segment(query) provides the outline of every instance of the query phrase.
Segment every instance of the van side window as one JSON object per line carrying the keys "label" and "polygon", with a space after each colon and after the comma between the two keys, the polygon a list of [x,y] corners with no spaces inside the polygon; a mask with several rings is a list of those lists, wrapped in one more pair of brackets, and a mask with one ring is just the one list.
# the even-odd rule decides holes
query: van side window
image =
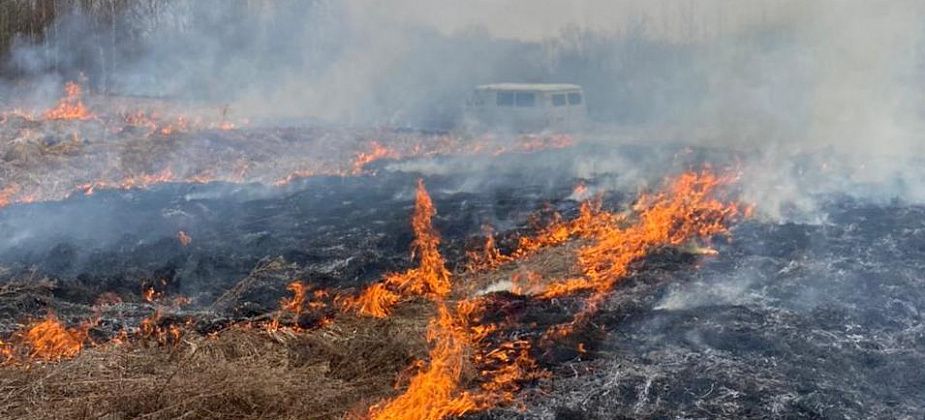
{"label": "van side window", "polygon": [[565,106],[566,104],[566,95],[564,94],[553,94],[552,97],[552,102],[554,106]]}
{"label": "van side window", "polygon": [[516,92],[516,105],[519,107],[533,107],[535,104],[535,94],[526,92]]}
{"label": "van side window", "polygon": [[497,106],[514,106],[514,92],[497,92]]}
{"label": "van side window", "polygon": [[571,105],[580,105],[582,102],[582,95],[579,93],[569,93],[568,96],[568,103]]}

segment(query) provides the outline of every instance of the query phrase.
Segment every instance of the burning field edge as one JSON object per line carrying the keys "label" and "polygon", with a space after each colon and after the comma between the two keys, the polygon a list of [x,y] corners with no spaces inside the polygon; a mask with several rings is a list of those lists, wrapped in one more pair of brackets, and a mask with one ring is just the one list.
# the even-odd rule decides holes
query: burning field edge
{"label": "burning field edge", "polygon": [[[583,202],[575,219],[556,218],[517,239],[512,251],[500,252],[490,229],[486,229],[483,245],[468,252],[467,265],[451,273],[440,249],[440,236],[431,223],[436,210],[422,180],[418,182],[412,225],[414,268],[389,275],[360,291],[322,289],[293,278],[292,266],[281,260],[267,261],[212,305],[241,305],[240,296],[267,277],[288,278],[290,297],[282,299],[276,312],[218,319],[210,309],[184,311],[187,299],[146,288],[141,304],[127,304],[112,296],[100,296],[90,318],[66,323],[52,312],[14,332],[1,346],[6,358],[0,386],[7,392],[0,406],[7,413],[50,418],[228,418],[331,418],[348,417],[437,419],[528,403],[518,397],[524,387],[541,388],[551,383],[550,372],[576,358],[592,357],[597,333],[592,322],[599,307],[621,280],[633,275],[638,263],[668,247],[692,255],[713,253],[702,241],[728,234],[728,226],[750,211],[727,196],[735,177],[705,170],[686,173],[667,181],[661,190],[640,196],[629,210],[617,212],[606,210],[598,197]],[[0,293],[18,299],[48,299],[53,285],[33,280],[9,284]],[[137,319],[137,326],[116,329],[108,319]]]}

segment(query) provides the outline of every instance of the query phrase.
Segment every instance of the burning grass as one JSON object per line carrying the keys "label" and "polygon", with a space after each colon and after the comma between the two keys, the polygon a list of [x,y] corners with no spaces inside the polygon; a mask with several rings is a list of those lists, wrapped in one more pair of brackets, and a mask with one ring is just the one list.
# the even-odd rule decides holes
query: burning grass
{"label": "burning grass", "polygon": [[[630,214],[605,211],[598,200],[583,203],[575,220],[553,219],[531,236],[521,238],[515,251],[505,255],[498,250],[489,231],[482,256],[470,253],[476,262],[469,273],[450,273],[440,250],[440,236],[431,223],[436,210],[422,180],[418,183],[412,224],[412,252],[418,267],[387,276],[354,296],[312,287],[298,280],[287,285],[292,297],[282,299],[275,315],[236,323],[204,336],[189,333],[194,320],[172,322],[154,289],[144,297],[157,310],[142,321],[136,340],[117,339],[81,352],[87,329],[70,329],[49,317],[13,337],[26,337],[27,348],[45,349],[50,356],[30,354],[27,363],[12,363],[0,373],[0,386],[8,387],[14,396],[3,402],[10,413],[36,413],[40,416],[82,418],[103,416],[172,418],[181,417],[335,418],[347,414],[378,419],[442,419],[515,403],[522,388],[547,376],[543,363],[555,363],[545,355],[564,345],[582,354],[587,351],[582,338],[576,338],[618,282],[632,274],[633,264],[656,250],[728,233],[727,226],[745,212],[736,203],[723,201],[721,189],[734,179],[707,171],[687,173],[667,182],[661,191],[641,196]],[[530,306],[542,308],[563,297],[575,303],[556,320],[523,324],[518,313]],[[49,365],[44,362],[77,356],[72,360]],[[304,315],[321,315],[303,326]],[[14,344],[3,349],[14,354],[21,347]],[[48,332],[32,341],[32,331]],[[344,311],[326,316],[333,307]],[[77,389],[67,386],[77,380]]]}
{"label": "burning grass", "polygon": [[[81,85],[71,82],[66,85],[65,94],[54,108],[44,111],[0,110],[0,157],[6,169],[0,173],[0,208],[11,204],[61,200],[75,194],[91,194],[102,189],[146,188],[156,184],[176,182],[195,183],[221,182],[238,183],[257,183],[282,187],[297,179],[315,176],[358,176],[373,173],[373,162],[389,159],[427,158],[450,155],[500,155],[570,147],[575,143],[571,137],[563,135],[521,136],[503,138],[485,135],[475,138],[436,133],[416,133],[378,129],[362,130],[343,128],[255,128],[246,119],[230,120],[227,108],[207,110],[129,103],[116,106],[117,98],[106,98],[99,104],[84,100]],[[167,108],[161,111],[145,108]]]}

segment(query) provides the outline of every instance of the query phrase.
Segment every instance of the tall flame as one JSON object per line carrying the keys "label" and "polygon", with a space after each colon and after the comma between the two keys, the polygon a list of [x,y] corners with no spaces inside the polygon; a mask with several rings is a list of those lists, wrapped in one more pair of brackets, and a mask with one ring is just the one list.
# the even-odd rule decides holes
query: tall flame
{"label": "tall flame", "polygon": [[431,344],[429,365],[410,380],[408,387],[402,395],[386,403],[370,407],[370,417],[377,420],[420,419],[439,419],[453,415],[460,415],[475,410],[478,406],[473,394],[460,390],[463,371],[467,363],[466,358],[471,340],[468,332],[450,311],[442,300],[437,307],[437,316],[429,322],[427,337]]}
{"label": "tall flame", "polygon": [[450,273],[446,268],[444,259],[439,251],[440,237],[432,226],[432,219],[435,213],[432,201],[425,187],[423,180],[419,180],[417,186],[414,215],[412,219],[412,227],[415,239],[412,244],[412,253],[419,261],[418,266],[403,273],[388,274],[383,281],[368,288],[357,298],[347,300],[347,306],[363,314],[380,318],[388,315],[394,305],[404,297],[411,296],[446,297],[451,291]]}

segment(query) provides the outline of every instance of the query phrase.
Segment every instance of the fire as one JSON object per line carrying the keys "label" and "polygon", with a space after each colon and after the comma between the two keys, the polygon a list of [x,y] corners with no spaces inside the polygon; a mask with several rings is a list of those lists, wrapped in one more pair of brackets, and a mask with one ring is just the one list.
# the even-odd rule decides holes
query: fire
{"label": "fire", "polygon": [[117,182],[109,182],[104,180],[78,185],[76,189],[86,195],[93,195],[97,189],[120,189],[127,190],[135,188],[147,188],[160,183],[174,182],[176,179],[171,168],[167,167],[156,173],[150,174],[129,175]]}
{"label": "fire", "polygon": [[[165,321],[164,315],[164,311],[169,307],[175,310],[182,306],[190,303],[190,299],[184,296],[176,296],[172,299],[168,301],[169,305],[163,305],[159,303],[164,294],[156,291],[152,286],[143,291],[142,296],[146,302],[155,304],[155,311],[151,316],[147,317],[141,321],[137,334],[145,345],[150,341],[162,346],[178,344],[183,334],[181,326],[171,320]],[[115,342],[120,343],[126,341],[122,338],[116,337]],[[187,320],[187,327],[191,322],[191,320]]]}
{"label": "fire", "polygon": [[[319,176],[355,176],[367,173],[369,164],[384,159],[429,158],[454,155],[464,156],[497,155],[508,153],[530,153],[545,149],[570,147],[574,141],[566,136],[527,136],[511,139],[499,139],[488,136],[473,138],[464,138],[451,135],[430,136],[408,135],[393,133],[388,143],[376,140],[359,142],[349,147],[353,149],[346,159],[326,159],[308,162],[305,167],[294,168],[287,174],[277,174],[267,179],[265,173],[251,170],[252,162],[242,157],[232,168],[206,167],[191,168],[185,173],[174,173],[169,166],[155,173],[126,174],[111,166],[96,177],[92,176],[63,190],[91,195],[100,190],[144,188],[160,183],[177,182],[204,183],[219,181],[236,183],[259,182],[281,187],[297,179]],[[165,118],[152,111],[137,111],[118,114],[115,119],[104,115],[97,120],[116,133],[126,130],[126,126],[142,128],[148,137],[160,139],[182,132],[213,129],[226,130],[232,128],[224,123],[204,122],[200,117],[178,116]],[[6,186],[0,191],[0,208],[10,204],[57,200],[69,197],[70,193],[62,194],[60,186],[46,187],[40,185]],[[65,104],[80,103],[79,84],[68,88],[75,96],[62,99]],[[75,134],[73,145],[81,143]],[[184,141],[178,138],[170,141]]]}
{"label": "fire", "polygon": [[472,340],[469,333],[449,310],[442,301],[437,308],[438,316],[429,323],[427,337],[431,344],[429,365],[411,379],[407,389],[402,395],[386,403],[370,407],[370,418],[378,420],[419,419],[440,419],[454,415],[461,415],[478,409],[477,399],[469,392],[460,390],[463,371],[467,364],[467,351]]}
{"label": "fire", "polygon": [[300,318],[303,313],[310,311],[322,315],[315,325],[320,326],[329,325],[333,320],[332,313],[325,311],[329,306],[331,295],[324,289],[317,289],[310,285],[297,280],[290,283],[286,288],[292,293],[292,297],[280,299],[280,309],[270,321],[261,326],[267,332],[274,333],[283,329],[284,322],[282,320],[283,316],[287,314],[294,316],[295,326],[286,327],[287,332],[301,332],[305,326],[300,323]]}
{"label": "fire", "polygon": [[583,290],[594,290],[605,294],[620,279],[628,274],[630,264],[658,246],[679,245],[696,237],[705,237],[728,233],[726,225],[728,221],[742,214],[738,205],[725,203],[713,197],[717,188],[732,181],[731,177],[722,177],[707,171],[698,173],[692,172],[686,173],[669,183],[664,192],[644,195],[638,200],[639,216],[636,222],[623,228],[615,224],[601,224],[594,235],[595,242],[579,251],[579,262],[584,273],[584,277],[561,282],[550,287],[543,295],[550,297],[570,294]]}
{"label": "fire", "polygon": [[152,303],[157,299],[159,298],[161,294],[156,291],[153,287],[148,287],[150,288],[146,288],[142,293],[142,296],[144,300],[150,303]]}
{"label": "fire", "polygon": [[467,251],[467,270],[471,272],[487,270],[497,267],[513,259],[509,256],[503,255],[498,249],[495,241],[494,232],[491,226],[487,225],[483,227],[483,233],[485,236],[485,242],[481,252]]}
{"label": "fire", "polygon": [[[353,304],[362,313],[377,316],[387,316],[391,307],[406,294],[424,295],[435,303],[437,314],[428,324],[427,338],[431,345],[428,364],[410,379],[407,389],[397,398],[372,406],[368,412],[371,419],[440,419],[450,416],[460,415],[512,401],[521,381],[537,377],[538,368],[529,353],[530,343],[524,340],[507,341],[494,345],[486,339],[499,327],[479,322],[485,308],[478,298],[460,300],[454,306],[445,300],[452,286],[450,277],[438,248],[439,238],[432,226],[433,206],[422,181],[419,181],[414,217],[412,223],[416,238],[413,250],[421,259],[420,266],[403,274],[391,276],[367,289]],[[479,388],[468,386],[475,378]]]}
{"label": "fire", "polygon": [[[457,416],[513,401],[515,394],[520,388],[519,382],[541,376],[535,362],[529,354],[530,344],[527,340],[506,341],[498,345],[490,345],[485,338],[497,330],[497,326],[480,324],[479,320],[484,309],[479,300],[475,299],[462,300],[456,304],[455,311],[441,298],[436,298],[437,316],[430,320],[426,337],[431,344],[429,363],[410,379],[407,389],[397,398],[372,406],[369,411],[370,418],[378,420],[395,419],[440,419],[450,416]],[[469,382],[479,383],[478,388],[469,388]]]}
{"label": "fire", "polygon": [[62,98],[55,107],[45,112],[43,116],[47,119],[52,120],[87,120],[94,117],[82,102],[82,87],[78,84],[74,82],[68,82],[65,86],[65,97]]}
{"label": "fire", "polygon": [[412,224],[415,239],[412,245],[412,253],[419,261],[418,267],[399,274],[389,274],[383,281],[366,289],[361,295],[354,299],[347,299],[346,306],[363,314],[380,318],[388,315],[392,306],[404,297],[413,296],[444,297],[451,292],[450,273],[446,268],[444,260],[439,250],[440,238],[432,226],[432,219],[435,213],[432,201],[425,187],[423,180],[419,180],[417,186],[415,208]]}
{"label": "fire", "polygon": [[72,358],[78,355],[82,349],[88,337],[89,324],[76,328],[69,329],[62,324],[53,313],[49,313],[44,320],[28,328],[23,335],[23,339],[30,348],[29,358],[51,361],[67,358]]}
{"label": "fire", "polygon": [[589,198],[590,194],[589,190],[587,186],[584,181],[580,181],[574,188],[569,198],[579,201],[587,200]]}
{"label": "fire", "polygon": [[[513,401],[522,381],[544,376],[529,353],[531,346],[527,340],[506,341],[494,346],[486,339],[497,330],[497,326],[478,322],[484,309],[480,301],[476,299],[468,299],[457,302],[454,312],[442,298],[436,298],[437,314],[429,323],[427,337],[432,346],[429,352],[429,363],[411,378],[403,394],[392,400],[372,406],[369,411],[370,419],[437,419],[465,414]],[[469,387],[470,382],[478,384],[477,388]]]}
{"label": "fire", "polygon": [[[679,245],[693,238],[728,233],[726,223],[741,213],[737,205],[724,203],[713,197],[717,188],[731,179],[704,172],[684,174],[669,184],[663,192],[642,196],[636,206],[639,210],[638,221],[622,228],[626,218],[601,210],[599,203],[584,203],[578,218],[567,223],[558,218],[536,237],[522,243],[520,255],[576,237],[584,237],[594,241],[580,250],[578,258],[585,276],[556,282],[544,289],[541,276],[529,272],[515,281],[518,291],[548,297],[560,296],[590,290],[594,292],[573,323],[552,327],[542,339],[549,340],[572,333],[574,324],[589,317],[616,283],[628,274],[630,264],[658,246]],[[467,413],[512,401],[521,381],[540,376],[535,362],[528,353],[532,343],[524,340],[508,341],[495,346],[488,345],[484,339],[498,328],[493,325],[483,325],[477,321],[482,308],[477,299],[467,299],[457,302],[455,314],[441,296],[431,296],[437,306],[437,315],[428,326],[428,339],[431,343],[429,364],[411,379],[405,392],[396,399],[370,407],[370,417],[374,419],[440,419]],[[477,366],[481,386],[476,391],[467,387],[467,370]],[[577,343],[577,350],[581,355],[587,351],[584,343]]]}
{"label": "fire", "polygon": [[397,151],[388,148],[376,141],[372,141],[370,144],[370,150],[367,152],[359,152],[353,161],[353,164],[351,174],[356,175],[363,173],[366,165],[378,160],[390,158],[394,159],[399,157],[399,153]]}
{"label": "fire", "polygon": [[14,197],[21,191],[19,185],[14,183],[7,185],[0,190],[0,208],[5,207],[16,201]]}
{"label": "fire", "polygon": [[155,131],[159,134],[163,136],[169,136],[175,133],[187,132],[190,131],[191,122],[187,118],[180,116],[173,122],[166,125],[161,126]]}
{"label": "fire", "polygon": [[308,289],[304,284],[298,281],[290,283],[290,285],[286,288],[293,293],[293,298],[285,298],[280,301],[280,306],[283,310],[299,315],[302,311]]}
{"label": "fire", "polygon": [[132,113],[123,114],[122,118],[125,124],[132,127],[141,127],[146,129],[150,132],[156,131],[157,125],[157,121],[156,116],[152,113],[150,116],[143,111],[137,111]]}
{"label": "fire", "polygon": [[557,213],[553,214],[552,221],[534,235],[520,238],[518,248],[514,253],[514,257],[520,258],[530,255],[543,248],[562,244],[572,239],[592,237],[609,226],[615,225],[623,216],[601,210],[602,205],[600,200],[582,202],[579,209],[579,216],[575,219],[566,221]]}
{"label": "fire", "polygon": [[152,315],[142,320],[138,332],[139,336],[146,345],[150,340],[159,345],[173,345],[178,344],[183,333],[179,325],[172,323],[168,325],[164,325],[161,308],[157,308]]}

